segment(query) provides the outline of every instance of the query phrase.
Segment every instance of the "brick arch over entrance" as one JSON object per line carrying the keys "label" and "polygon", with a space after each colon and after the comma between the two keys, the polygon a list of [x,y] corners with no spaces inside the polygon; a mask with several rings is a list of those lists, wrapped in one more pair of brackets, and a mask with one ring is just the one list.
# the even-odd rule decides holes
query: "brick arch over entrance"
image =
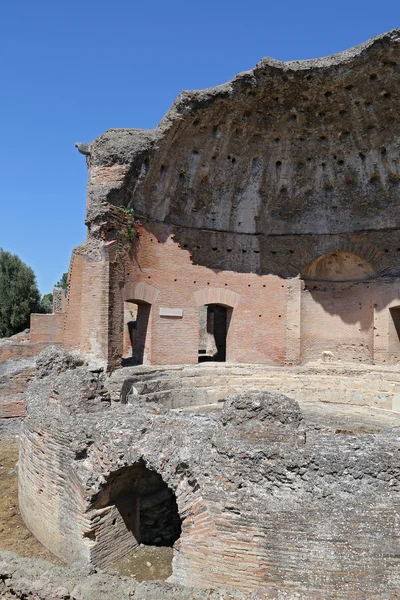
{"label": "brick arch over entrance", "polygon": [[234,308],[240,303],[241,295],[236,293],[232,291],[221,288],[204,288],[199,290],[194,293],[195,302],[199,307],[204,305],[211,304],[217,304],[229,307]]}
{"label": "brick arch over entrance", "polygon": [[149,304],[154,304],[158,297],[160,293],[158,289],[141,282],[139,283],[126,283],[123,290],[123,301],[140,301],[145,302]]}
{"label": "brick arch over entrance", "polygon": [[311,245],[296,252],[293,257],[289,266],[289,271],[292,275],[296,276],[314,261],[324,255],[336,252],[345,252],[353,254],[359,257],[371,265],[377,277],[380,277],[391,274],[391,270],[387,262],[386,256],[384,251],[364,240],[345,237],[328,237],[319,241],[318,243]]}
{"label": "brick arch over entrance", "polygon": [[[124,556],[137,545],[129,532],[127,520],[120,518],[127,507],[121,506],[119,502],[114,502],[112,497],[108,498],[106,509],[98,502],[98,498],[107,491],[109,481],[116,475],[140,465],[145,466],[146,473],[160,478],[167,488],[172,491],[180,521],[180,534],[174,544],[174,554],[172,579],[190,586],[192,576],[196,577],[204,564],[204,555],[209,553],[215,545],[218,533],[213,517],[206,502],[200,485],[191,468],[177,459],[177,448],[173,443],[168,446],[167,458],[153,449],[143,452],[132,446],[129,459],[125,456],[123,462],[101,445],[99,449],[102,460],[101,469],[95,452],[89,452],[88,461],[92,466],[90,473],[96,473],[97,479],[104,482],[99,487],[99,493],[91,497],[86,496],[86,505],[84,515],[87,531],[97,531],[90,548],[90,562],[102,568]],[[145,507],[161,498],[155,498],[153,493],[145,498]],[[80,480],[81,490],[87,489],[88,481]],[[129,494],[122,494],[122,502],[130,501]]]}

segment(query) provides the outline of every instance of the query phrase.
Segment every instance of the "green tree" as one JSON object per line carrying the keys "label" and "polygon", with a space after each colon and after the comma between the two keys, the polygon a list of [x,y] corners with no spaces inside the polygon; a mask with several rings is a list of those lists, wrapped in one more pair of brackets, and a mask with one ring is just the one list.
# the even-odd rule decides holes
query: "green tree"
{"label": "green tree", "polygon": [[22,262],[19,257],[1,249],[0,250],[0,337],[8,337],[17,333],[29,327],[30,321],[30,313],[35,312],[42,312],[41,307],[41,297],[37,286],[35,274],[32,269]]}
{"label": "green tree", "polygon": [[53,309],[53,293],[49,293],[44,295],[43,296],[41,300],[41,311],[39,312],[48,313],[52,313]]}
{"label": "green tree", "polygon": [[55,287],[57,287],[61,288],[65,290],[68,290],[68,273],[63,273],[62,277],[60,279],[55,285]]}

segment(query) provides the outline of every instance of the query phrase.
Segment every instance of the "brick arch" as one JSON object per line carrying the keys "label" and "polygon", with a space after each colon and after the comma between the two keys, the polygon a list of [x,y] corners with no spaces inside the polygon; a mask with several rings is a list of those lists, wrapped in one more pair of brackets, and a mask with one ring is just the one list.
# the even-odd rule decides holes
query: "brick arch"
{"label": "brick arch", "polygon": [[160,293],[158,289],[145,283],[140,282],[138,283],[126,283],[123,289],[123,301],[140,301],[145,302],[150,304],[154,304],[158,297]]}
{"label": "brick arch", "polygon": [[222,288],[208,288],[208,287],[196,291],[194,294],[195,301],[198,307],[208,304],[217,304],[229,307],[234,308],[240,303],[241,295],[229,290]]}
{"label": "brick arch", "polygon": [[[189,560],[200,566],[204,560],[203,549],[212,547],[217,534],[217,530],[214,520],[197,479],[191,468],[177,459],[176,447],[167,445],[168,451],[166,459],[163,453],[156,453],[153,448],[147,451],[131,447],[130,452],[125,455],[123,461],[106,447],[101,445],[89,449],[88,460],[92,466],[90,480],[93,488],[93,473],[96,473],[97,487],[96,493],[85,498],[84,514],[88,531],[96,530],[96,539],[90,549],[91,561],[98,566],[107,566],[109,562],[109,553],[103,542],[110,544],[102,532],[112,533],[114,528],[109,525],[113,516],[111,510],[97,507],[97,500],[102,491],[107,488],[110,476],[127,467],[133,467],[142,461],[147,470],[154,472],[161,476],[163,481],[174,494],[182,527],[179,540],[175,543],[180,552],[174,554],[173,574],[191,578],[187,570],[187,564],[188,558],[184,550],[189,549],[191,555]],[[87,490],[89,482],[85,477],[79,479],[80,490]],[[182,552],[182,542],[184,547]]]}
{"label": "brick arch", "polygon": [[387,263],[387,260],[384,252],[375,246],[361,239],[357,239],[346,237],[331,237],[320,240],[316,243],[296,252],[292,258],[289,267],[289,271],[292,276],[296,276],[300,274],[304,268],[308,266],[314,261],[324,255],[335,252],[344,252],[351,253],[359,257],[372,266],[377,277],[391,274],[391,270]]}

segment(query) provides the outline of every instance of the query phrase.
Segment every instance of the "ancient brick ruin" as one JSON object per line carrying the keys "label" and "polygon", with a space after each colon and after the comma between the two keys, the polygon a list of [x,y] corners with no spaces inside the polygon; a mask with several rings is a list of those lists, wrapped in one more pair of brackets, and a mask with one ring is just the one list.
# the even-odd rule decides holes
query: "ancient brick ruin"
{"label": "ancient brick ruin", "polygon": [[[87,213],[88,239],[73,252],[69,276],[69,298],[63,316],[33,316],[31,341],[60,341],[67,350],[80,350],[113,370],[128,355],[145,364],[197,364],[199,353],[199,319],[203,307],[222,307],[219,357],[229,362],[274,365],[296,365],[319,359],[323,351],[332,352],[335,360],[368,364],[397,364],[400,350],[400,245],[398,200],[400,183],[398,101],[399,35],[396,30],[349,51],[324,59],[286,63],[264,58],[253,70],[238,75],[231,82],[205,91],[183,92],[155,130],[120,129],[108,131],[88,145],[77,144],[87,159],[89,171]],[[133,226],[138,230],[138,240],[132,240]],[[134,222],[126,209],[134,209]],[[216,356],[212,343],[208,355]]]}
{"label": "ancient brick ruin", "polygon": [[395,30],[341,54],[317,60],[282,63],[266,57],[253,70],[239,74],[230,82],[207,90],[182,92],[155,130],[111,129],[89,144],[77,144],[88,164],[87,240],[72,253],[67,297],[58,294],[53,315],[32,315],[30,343],[59,346],[45,349],[37,360],[37,375],[25,394],[27,413],[21,434],[20,505],[24,521],[40,541],[56,555],[70,563],[84,561],[103,568],[141,544],[174,546],[172,582],[197,587],[228,587],[270,599],[297,592],[303,598],[395,598],[400,585],[399,539],[400,339],[400,223],[399,108],[400,32]]}

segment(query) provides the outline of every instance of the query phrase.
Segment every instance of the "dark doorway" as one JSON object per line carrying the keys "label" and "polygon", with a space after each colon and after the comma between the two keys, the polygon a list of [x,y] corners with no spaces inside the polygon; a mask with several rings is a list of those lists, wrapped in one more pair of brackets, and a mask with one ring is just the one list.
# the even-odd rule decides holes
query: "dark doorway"
{"label": "dark doorway", "polygon": [[172,547],[181,534],[181,521],[178,511],[175,495],[158,473],[147,468],[142,460],[131,466],[122,468],[110,475],[106,485],[94,502],[95,508],[114,507],[117,512],[113,522],[115,534],[118,534],[117,520],[120,522],[119,534],[122,538],[130,532],[137,544]]}
{"label": "dark doorway", "polygon": [[389,322],[389,332],[388,330],[389,337],[388,341],[389,347],[389,363],[395,364],[400,362],[400,306],[389,308],[391,319]]}
{"label": "dark doorway", "polygon": [[140,365],[146,362],[146,356],[148,329],[151,306],[151,304],[137,301],[124,302],[124,343],[123,366],[132,365]]}
{"label": "dark doorway", "polygon": [[222,362],[226,362],[226,353],[228,324],[230,315],[226,306],[215,304],[209,304],[200,308],[199,329],[199,362],[215,361]]}

